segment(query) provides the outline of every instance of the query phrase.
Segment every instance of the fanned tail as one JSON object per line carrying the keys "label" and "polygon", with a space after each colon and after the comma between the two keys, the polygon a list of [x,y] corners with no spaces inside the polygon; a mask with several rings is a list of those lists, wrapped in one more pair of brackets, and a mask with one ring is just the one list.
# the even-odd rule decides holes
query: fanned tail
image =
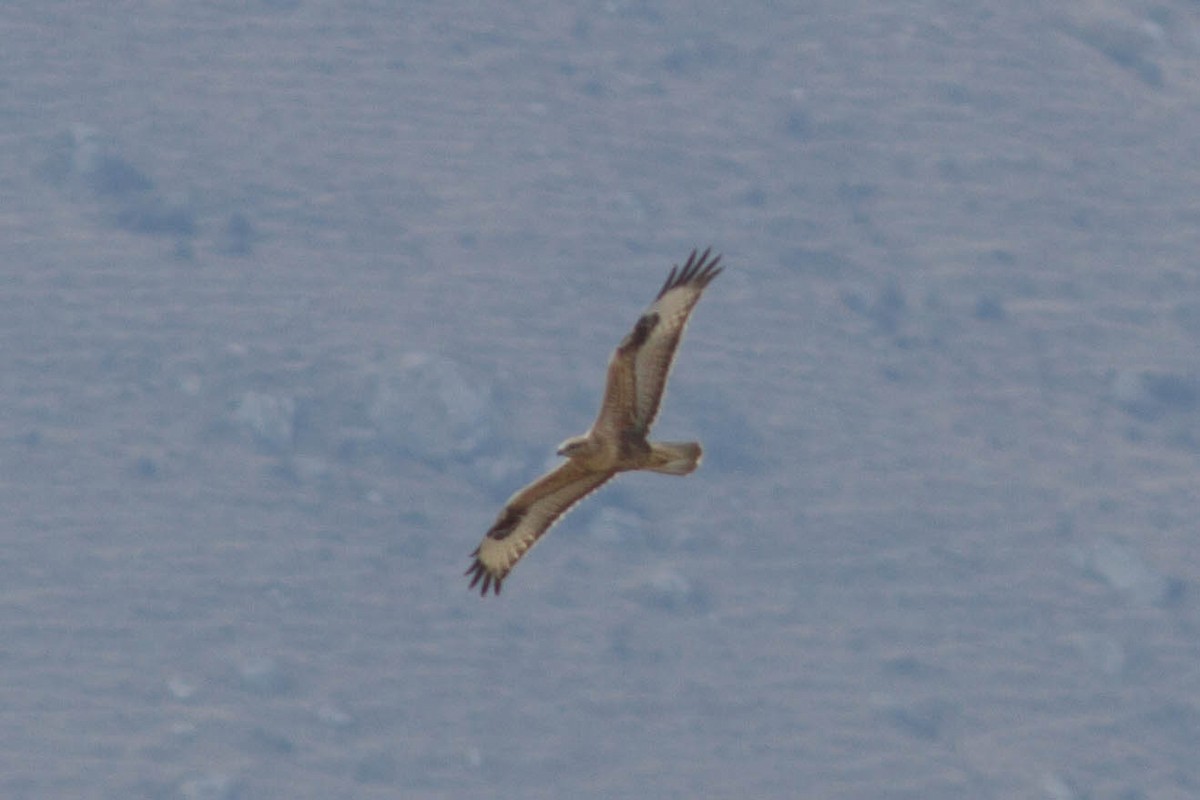
{"label": "fanned tail", "polygon": [[645,468],[653,471],[667,474],[681,476],[690,474],[699,466],[702,456],[702,449],[700,444],[696,442],[652,442],[650,462]]}

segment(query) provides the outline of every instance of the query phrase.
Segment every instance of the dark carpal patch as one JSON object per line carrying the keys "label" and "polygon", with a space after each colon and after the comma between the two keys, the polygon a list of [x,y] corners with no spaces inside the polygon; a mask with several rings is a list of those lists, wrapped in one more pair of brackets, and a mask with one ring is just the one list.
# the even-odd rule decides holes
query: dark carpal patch
{"label": "dark carpal patch", "polygon": [[660,319],[658,313],[649,313],[639,318],[634,328],[628,336],[623,344],[623,348],[632,348],[642,346],[646,341],[653,330],[657,325]]}
{"label": "dark carpal patch", "polygon": [[511,506],[506,508],[488,532],[487,536],[495,540],[502,540],[511,535],[526,513],[526,509]]}

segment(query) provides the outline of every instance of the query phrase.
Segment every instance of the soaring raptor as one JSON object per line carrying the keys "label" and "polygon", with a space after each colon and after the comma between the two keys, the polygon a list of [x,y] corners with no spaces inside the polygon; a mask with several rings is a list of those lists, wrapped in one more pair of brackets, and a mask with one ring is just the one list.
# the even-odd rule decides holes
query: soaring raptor
{"label": "soaring raptor", "polygon": [[610,358],[603,401],[596,420],[586,434],[563,441],[557,452],[569,460],[512,495],[472,556],[474,561],[465,574],[472,578],[470,588],[481,584],[481,594],[500,593],[503,581],[517,562],[568,509],[622,471],[646,470],[673,475],[688,475],[698,467],[703,452],[699,443],[649,442],[647,436],[659,409],[675,354],[691,312],[709,283],[722,271],[710,248],[698,254],[694,249],[682,268],[674,266],[652,305],[644,312]]}

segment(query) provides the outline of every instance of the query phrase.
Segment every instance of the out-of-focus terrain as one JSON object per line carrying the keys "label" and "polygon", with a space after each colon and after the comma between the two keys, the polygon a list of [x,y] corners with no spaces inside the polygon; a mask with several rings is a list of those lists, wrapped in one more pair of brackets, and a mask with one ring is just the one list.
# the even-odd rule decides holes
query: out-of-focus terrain
{"label": "out-of-focus terrain", "polygon": [[[922,798],[1193,798],[1200,794],[1200,629],[1197,468],[1200,463],[1200,6],[1191,2],[813,2],[802,5],[597,1],[593,3],[38,2],[20,0],[0,11],[0,573],[0,796],[7,798]],[[705,466],[688,480],[628,475],[580,507],[486,601],[466,590],[467,557],[508,495],[550,463],[554,445],[591,423],[609,354],[676,261],[711,243],[728,265],[694,315],[655,435],[705,442]]]}

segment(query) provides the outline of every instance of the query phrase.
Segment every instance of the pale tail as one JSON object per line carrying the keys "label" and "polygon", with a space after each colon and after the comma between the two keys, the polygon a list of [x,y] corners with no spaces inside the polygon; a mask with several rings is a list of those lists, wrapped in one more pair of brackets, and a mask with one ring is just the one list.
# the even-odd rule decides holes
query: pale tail
{"label": "pale tail", "polygon": [[701,460],[703,450],[698,442],[651,442],[651,459],[646,468],[661,473],[681,476],[689,474],[697,468]]}

